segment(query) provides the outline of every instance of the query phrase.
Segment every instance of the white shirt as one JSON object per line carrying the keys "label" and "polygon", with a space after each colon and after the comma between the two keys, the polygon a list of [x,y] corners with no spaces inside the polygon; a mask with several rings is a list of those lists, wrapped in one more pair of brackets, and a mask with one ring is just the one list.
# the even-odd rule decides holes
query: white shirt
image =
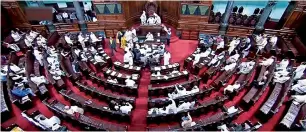
{"label": "white shirt", "polygon": [[271,41],[272,46],[275,46],[277,42],[278,38],[275,36],[274,36],[270,38],[270,43]]}
{"label": "white shirt", "polygon": [[274,61],[274,59],[273,58],[269,58],[269,59],[264,60],[259,63],[259,65],[268,66],[270,66]]}
{"label": "white shirt", "polygon": [[192,107],[193,107],[193,106],[195,103],[195,101],[191,102],[186,102],[182,103],[179,107],[178,105],[177,111],[179,111],[177,112],[189,109]]}
{"label": "white shirt", "polygon": [[127,114],[130,112],[131,112],[131,111],[133,107],[132,105],[128,103],[129,104],[125,106],[121,106],[120,109],[121,112]]}
{"label": "white shirt", "polygon": [[287,59],[283,59],[276,67],[276,69],[286,69],[289,64],[289,60]]}
{"label": "white shirt", "polygon": [[135,81],[131,79],[129,79],[129,78],[125,80],[126,86],[127,86],[131,87],[135,85]]}
{"label": "white shirt", "polygon": [[295,102],[302,103],[306,103],[306,95],[292,95],[292,99],[293,98]]}
{"label": "white shirt", "polygon": [[143,12],[140,18],[141,19],[141,23],[144,24],[146,23],[146,15],[144,11]]}
{"label": "white shirt", "polygon": [[227,113],[230,114],[237,112],[238,110],[238,109],[234,107],[236,106],[231,106],[233,107],[228,108]]}
{"label": "white shirt", "polygon": [[101,41],[95,36],[96,35],[92,33],[91,32],[90,37],[92,40],[94,42]]}
{"label": "white shirt", "polygon": [[292,90],[293,90],[301,94],[302,94],[306,93],[306,79],[301,79],[303,80],[299,80],[298,79],[297,84],[293,85],[291,89]]}
{"label": "white shirt", "polygon": [[224,48],[224,40],[223,40],[219,43],[218,44],[216,49]]}
{"label": "white shirt", "polygon": [[68,17],[68,13],[64,12],[65,13],[62,13],[63,18],[67,19]]}
{"label": "white shirt", "polygon": [[224,69],[226,71],[232,71],[235,67],[237,63],[235,62],[236,63],[232,63],[230,64],[225,66]]}
{"label": "white shirt", "polygon": [[243,62],[239,65],[240,73],[247,74],[252,70],[255,64],[256,63],[252,61],[250,62]]}
{"label": "white shirt", "polygon": [[301,66],[300,64],[294,72],[295,72],[294,80],[296,80],[300,78],[304,75],[304,72],[306,68],[306,65],[301,64]]}
{"label": "white shirt", "polygon": [[35,38],[39,33],[36,32],[31,30],[30,32],[30,36],[33,38]]}
{"label": "white shirt", "polygon": [[127,63],[125,62],[129,63],[131,56],[132,55],[128,52],[124,54],[124,62]]}
{"label": "white shirt", "polygon": [[32,82],[33,82],[38,86],[43,83],[47,83],[47,81],[44,76],[38,76],[40,77],[35,76],[30,78]]}
{"label": "white shirt", "polygon": [[226,62],[229,63],[237,62],[238,58],[239,60],[240,55],[239,54],[235,54],[235,55],[229,57]]}
{"label": "white shirt", "polygon": [[70,36],[69,38],[66,34],[65,37],[65,41],[69,44],[73,44],[72,40],[70,38]]}
{"label": "white shirt", "polygon": [[105,62],[101,56],[99,55],[95,55],[94,58],[97,62]]}
{"label": "white shirt", "polygon": [[83,6],[84,4],[84,11],[86,12],[87,11],[91,11],[92,10],[91,5],[90,3],[85,4],[84,2]]}
{"label": "white shirt", "polygon": [[16,32],[12,34],[11,35],[15,42],[20,40],[21,36],[20,37],[19,33]]}
{"label": "white shirt", "polygon": [[171,56],[170,52],[166,53],[168,52],[164,52],[164,65],[169,65],[169,63]]}
{"label": "white shirt", "polygon": [[240,83],[239,83],[232,85],[228,85],[224,90],[224,95],[226,91],[230,91],[231,93],[235,90],[239,88],[240,88]]}
{"label": "white shirt", "polygon": [[199,62],[200,58],[205,57],[207,57],[211,52],[211,48],[210,48],[205,51],[206,52],[200,53],[195,55],[195,59],[193,63],[193,65],[197,64]]}
{"label": "white shirt", "polygon": [[81,114],[84,114],[84,110],[81,108],[77,106],[71,106],[70,108],[73,112],[77,112]]}
{"label": "white shirt", "polygon": [[155,21],[154,17],[150,17],[147,19],[147,23],[150,25],[155,25]]}
{"label": "white shirt", "polygon": [[149,33],[151,34],[147,34],[146,36],[146,40],[148,40],[153,41],[154,39],[153,34]]}

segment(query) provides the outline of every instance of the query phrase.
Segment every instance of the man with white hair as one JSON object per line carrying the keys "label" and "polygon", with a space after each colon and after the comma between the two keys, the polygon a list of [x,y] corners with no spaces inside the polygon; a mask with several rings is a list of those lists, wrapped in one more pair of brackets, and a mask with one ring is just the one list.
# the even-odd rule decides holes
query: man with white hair
{"label": "man with white hair", "polygon": [[141,24],[144,25],[146,24],[146,12],[144,10],[140,18],[141,20]]}

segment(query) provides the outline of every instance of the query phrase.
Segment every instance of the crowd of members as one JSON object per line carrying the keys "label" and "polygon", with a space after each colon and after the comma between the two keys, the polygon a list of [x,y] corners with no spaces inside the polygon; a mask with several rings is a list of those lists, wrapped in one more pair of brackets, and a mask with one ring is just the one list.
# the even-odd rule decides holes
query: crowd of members
{"label": "crowd of members", "polygon": [[188,95],[199,92],[200,91],[198,86],[195,85],[190,91],[187,91],[186,88],[180,85],[175,85],[175,91],[172,93],[168,93],[168,97],[172,99],[173,99],[187,95]]}

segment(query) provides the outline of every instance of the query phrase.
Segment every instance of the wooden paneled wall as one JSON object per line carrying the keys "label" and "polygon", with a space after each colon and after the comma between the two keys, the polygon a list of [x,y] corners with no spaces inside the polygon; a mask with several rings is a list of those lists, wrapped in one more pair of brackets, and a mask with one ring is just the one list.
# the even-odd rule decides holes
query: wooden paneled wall
{"label": "wooden paneled wall", "polygon": [[180,7],[180,2],[178,1],[159,1],[160,13],[159,13],[161,17],[163,23],[166,23],[170,25],[175,28],[177,28],[178,24],[178,23],[180,12],[179,13]]}
{"label": "wooden paneled wall", "polygon": [[126,1],[122,2],[123,13],[126,19],[126,26],[129,27],[130,27],[137,23],[140,23],[140,17],[142,13],[145,9],[145,5],[147,1]]}
{"label": "wooden paneled wall", "polygon": [[299,27],[300,25],[301,24],[306,24],[302,22],[301,21],[301,19],[306,16],[306,1],[297,1],[295,9],[293,11],[286,21],[283,28],[295,29]]}
{"label": "wooden paneled wall", "polygon": [[26,18],[24,13],[19,5],[16,1],[1,1],[1,3],[4,8],[7,12],[10,17],[12,24],[10,24],[14,27],[22,28],[23,27],[31,27],[31,26]]}

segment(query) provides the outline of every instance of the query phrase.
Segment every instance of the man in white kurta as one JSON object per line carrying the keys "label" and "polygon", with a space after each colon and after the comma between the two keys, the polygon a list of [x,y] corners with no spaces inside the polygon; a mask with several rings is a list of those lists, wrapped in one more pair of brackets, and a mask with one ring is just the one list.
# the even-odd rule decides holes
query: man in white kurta
{"label": "man in white kurta", "polygon": [[153,17],[149,17],[147,20],[148,25],[155,25],[155,18]]}
{"label": "man in white kurta", "polygon": [[270,38],[270,41],[272,48],[275,47],[275,46],[277,43],[278,38],[276,37],[278,36],[274,35]]}
{"label": "man in white kurta", "polygon": [[101,41],[101,40],[97,38],[95,34],[92,32],[90,34],[90,39],[91,39],[93,43],[100,41]]}
{"label": "man in white kurta", "polygon": [[161,20],[160,16],[158,16],[155,12],[154,14],[155,20],[155,24],[160,25],[161,24]]}
{"label": "man in white kurta", "polygon": [[267,37],[265,36],[264,35],[262,39],[261,37],[261,40],[256,44],[258,49],[256,53],[256,54],[260,52],[261,50],[262,52],[262,48],[263,50],[268,42],[267,41]]}
{"label": "man in white kurta", "polygon": [[164,51],[164,65],[169,65],[169,62],[171,58],[171,56],[170,52],[166,51],[165,53]]}
{"label": "man in white kurta", "polygon": [[146,16],[146,12],[144,10],[140,18],[141,20],[141,24],[144,25],[146,24],[146,18],[147,20]]}
{"label": "man in white kurta", "polygon": [[298,92],[299,94],[303,94],[306,93],[306,79],[301,79],[303,80],[298,80],[296,84],[292,86],[291,90]]}
{"label": "man in white kurta", "polygon": [[200,58],[205,57],[206,57],[212,52],[211,48],[208,48],[206,51],[195,55],[195,59],[193,63],[193,65],[197,64],[199,62]]}
{"label": "man in white kurta", "polygon": [[233,52],[231,51],[235,51],[234,50],[240,42],[240,38],[234,38],[231,42],[229,46],[228,51],[229,55]]}
{"label": "man in white kurta", "polygon": [[302,64],[298,66],[294,72],[295,72],[294,80],[300,79],[304,74],[304,72],[306,68],[306,63],[304,62],[302,63],[300,63]]}
{"label": "man in white kurta", "polygon": [[11,36],[14,40],[16,42],[20,40],[21,38],[21,37],[18,32],[16,32],[12,30],[11,32]]}

